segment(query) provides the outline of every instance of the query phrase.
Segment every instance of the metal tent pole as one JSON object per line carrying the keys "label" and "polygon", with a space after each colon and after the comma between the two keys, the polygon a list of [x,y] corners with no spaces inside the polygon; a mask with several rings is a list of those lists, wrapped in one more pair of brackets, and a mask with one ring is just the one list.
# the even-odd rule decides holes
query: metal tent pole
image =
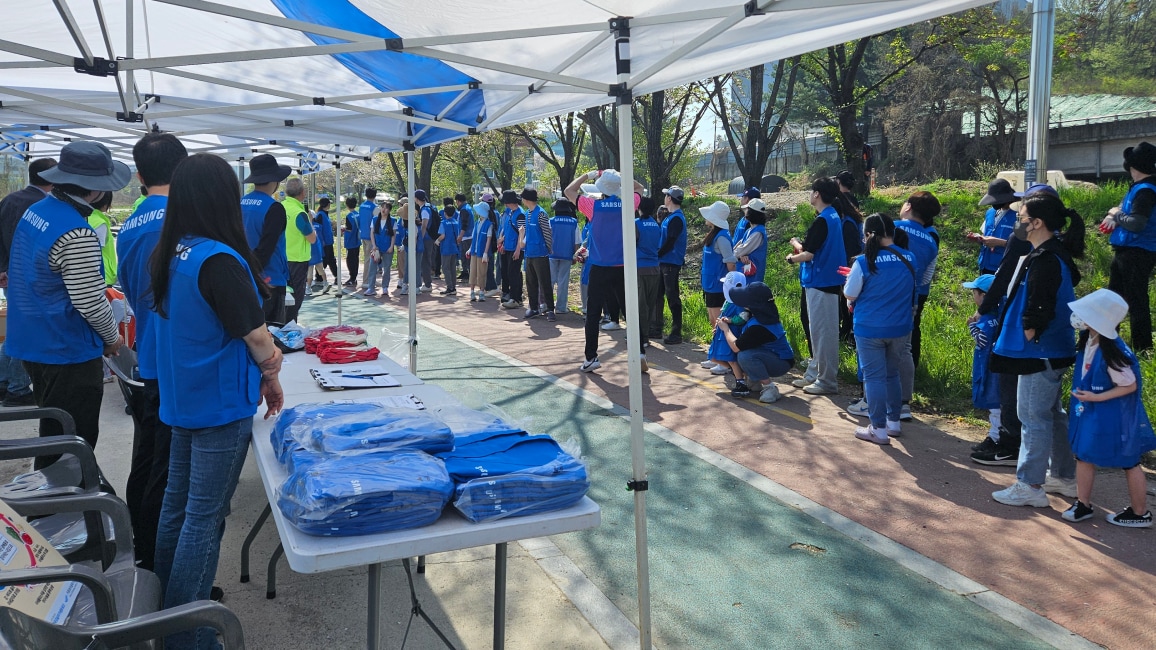
{"label": "metal tent pole", "polygon": [[345,223],[342,211],[344,206],[341,202],[340,163],[334,163],[335,179],[334,201],[332,203],[335,207],[338,217],[337,221],[338,227],[334,232],[334,246],[336,265],[336,271],[335,282],[337,289],[335,296],[337,301],[337,324],[342,325],[342,306],[344,294],[344,288],[341,280],[342,256],[344,249],[344,239],[340,232],[341,227]]}
{"label": "metal tent pole", "polygon": [[1055,13],[1054,0],[1034,0],[1032,4],[1033,25],[1029,83],[1027,126],[1027,148],[1024,172],[1025,188],[1042,177],[1042,182],[1047,182],[1047,149],[1050,108],[1050,102],[1054,47]]}
{"label": "metal tent pole", "polygon": [[407,287],[409,303],[408,312],[409,346],[409,371],[416,375],[417,369],[417,315],[416,311],[417,297],[417,236],[415,224],[417,207],[415,195],[416,187],[414,160],[414,149],[411,143],[407,143],[406,159],[407,171],[407,185],[409,200],[407,211],[408,219],[407,262]]}
{"label": "metal tent pole", "polygon": [[615,35],[615,55],[621,92],[618,96],[619,152],[621,163],[621,221],[625,284],[625,304],[626,308],[631,452],[632,460],[632,478],[627,487],[633,491],[636,544],[636,561],[639,616],[638,627],[641,650],[651,650],[650,586],[646,511],[647,477],[645,457],[645,433],[643,427],[643,408],[640,328],[638,296],[637,257],[635,245],[634,208],[634,184],[631,94],[627,88],[630,77],[630,36],[629,19],[622,17],[610,20],[611,28]]}

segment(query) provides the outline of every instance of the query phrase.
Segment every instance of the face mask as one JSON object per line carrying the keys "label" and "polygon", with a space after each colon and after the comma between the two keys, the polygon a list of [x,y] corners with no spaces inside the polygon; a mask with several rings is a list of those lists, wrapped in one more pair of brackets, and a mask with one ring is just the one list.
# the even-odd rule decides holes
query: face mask
{"label": "face mask", "polygon": [[1073,328],[1079,331],[1083,331],[1089,329],[1088,324],[1081,319],[1077,314],[1073,312],[1070,316],[1070,323]]}
{"label": "face mask", "polygon": [[1029,227],[1029,223],[1021,220],[1017,220],[1014,226],[1013,235],[1016,239],[1023,240],[1027,240],[1030,231]]}

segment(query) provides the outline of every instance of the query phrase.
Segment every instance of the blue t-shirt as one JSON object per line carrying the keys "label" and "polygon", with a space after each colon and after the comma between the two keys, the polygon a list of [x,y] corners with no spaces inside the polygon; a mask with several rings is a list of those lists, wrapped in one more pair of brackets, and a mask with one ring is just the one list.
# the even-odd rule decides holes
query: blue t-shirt
{"label": "blue t-shirt", "polygon": [[442,237],[440,244],[440,252],[442,256],[457,255],[460,253],[457,241],[457,238],[460,233],[460,225],[456,216],[442,216],[438,235]]}

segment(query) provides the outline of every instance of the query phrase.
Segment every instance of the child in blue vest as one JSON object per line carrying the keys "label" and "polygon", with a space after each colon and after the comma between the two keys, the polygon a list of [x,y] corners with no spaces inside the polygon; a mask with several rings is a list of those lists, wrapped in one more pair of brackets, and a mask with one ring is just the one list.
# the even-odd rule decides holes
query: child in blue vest
{"label": "child in blue vest", "polygon": [[459,252],[460,224],[457,217],[455,207],[451,204],[445,206],[438,230],[438,235],[435,243],[439,246],[446,286],[440,293],[447,296],[456,295],[456,265]]}
{"label": "child in blue vest", "polygon": [[[708,352],[708,358],[716,364],[729,368],[733,374],[724,375],[724,379],[729,389],[734,390],[738,383],[743,383],[743,374],[737,362],[737,352],[730,347],[722,330],[716,322]],[[737,338],[740,334],[750,314],[733,303],[730,295],[733,289],[746,286],[747,278],[743,272],[733,271],[727,273],[723,280],[724,303],[718,320],[728,324]]]}
{"label": "child in blue vest", "polygon": [[[975,342],[972,365],[972,401],[975,408],[988,410],[990,427],[987,437],[982,446],[989,440],[992,447],[998,444],[1000,438],[1001,414],[999,396],[999,376],[990,371],[989,362],[991,350],[995,335],[999,328],[998,310],[983,317],[978,321],[969,325],[969,331]],[[972,281],[962,283],[963,288],[971,290],[974,303],[978,306],[982,303],[995,278],[993,274],[984,274]],[[975,447],[977,452],[981,447]]]}
{"label": "child in blue vest", "polygon": [[1094,516],[1090,503],[1096,466],[1124,468],[1131,504],[1127,509],[1106,515],[1107,522],[1120,526],[1136,528],[1152,527],[1152,516],[1146,504],[1146,479],[1140,463],[1143,454],[1156,448],[1156,439],[1141,399],[1142,388],[1140,367],[1136,356],[1118,336],[1117,328],[1128,312],[1127,302],[1118,294],[1106,289],[1100,289],[1070,304],[1072,325],[1080,332],[1069,417],[1069,438],[1076,461],[1077,501],[1061,515],[1074,523]]}

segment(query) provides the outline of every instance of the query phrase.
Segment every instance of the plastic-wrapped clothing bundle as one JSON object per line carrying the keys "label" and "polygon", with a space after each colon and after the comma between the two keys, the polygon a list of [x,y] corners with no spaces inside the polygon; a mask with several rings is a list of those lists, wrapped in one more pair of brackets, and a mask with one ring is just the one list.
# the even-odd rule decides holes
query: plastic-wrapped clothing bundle
{"label": "plastic-wrapped clothing bundle", "polygon": [[327,402],[325,403],[305,403],[283,410],[279,416],[270,434],[272,447],[278,458],[284,464],[288,462],[289,455],[293,450],[302,448],[302,442],[293,435],[295,431],[305,428],[313,429],[330,419],[346,415],[360,414],[383,409],[381,405],[369,402]]}
{"label": "plastic-wrapped clothing bundle", "polygon": [[383,451],[420,450],[431,454],[453,450],[454,438],[451,428],[430,412],[403,408],[379,408],[381,409],[331,418],[318,423],[301,427],[292,424],[289,429],[297,439],[305,443],[308,448],[330,453],[344,453],[368,450]]}
{"label": "plastic-wrapped clothing bundle", "polygon": [[421,527],[436,522],[453,493],[453,485],[442,461],[422,452],[390,452],[345,456],[329,456],[291,474],[277,492],[277,505],[289,521],[308,534],[327,536],[350,536]]}
{"label": "plastic-wrapped clothing bundle", "polygon": [[476,434],[508,433],[523,432],[523,428],[515,424],[511,424],[495,413],[484,410],[475,410],[462,405],[446,405],[434,409],[435,415],[449,426],[455,436],[470,436]]}
{"label": "plastic-wrapped clothing bundle", "polygon": [[561,509],[577,503],[588,492],[589,484],[585,465],[563,450],[554,439],[546,435],[532,436],[523,432],[511,433],[484,433],[456,437],[455,450],[438,454],[455,483],[454,506],[471,521],[478,522],[512,516],[522,516]]}

